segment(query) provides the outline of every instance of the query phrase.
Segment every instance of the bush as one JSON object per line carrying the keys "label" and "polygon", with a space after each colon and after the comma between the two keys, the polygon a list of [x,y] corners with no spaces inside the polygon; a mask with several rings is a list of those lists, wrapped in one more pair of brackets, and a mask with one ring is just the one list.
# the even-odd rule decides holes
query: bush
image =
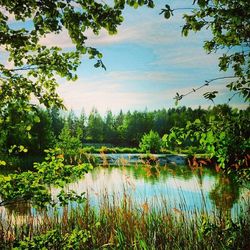
{"label": "bush", "polygon": [[140,145],[140,149],[144,152],[151,153],[156,153],[160,152],[162,143],[161,139],[158,133],[151,130],[148,134],[146,134],[142,137],[139,147]]}

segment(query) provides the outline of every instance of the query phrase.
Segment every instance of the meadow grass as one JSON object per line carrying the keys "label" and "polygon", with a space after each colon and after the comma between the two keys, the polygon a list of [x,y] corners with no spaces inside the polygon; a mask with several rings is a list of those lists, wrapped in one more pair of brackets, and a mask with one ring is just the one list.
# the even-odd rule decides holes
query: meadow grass
{"label": "meadow grass", "polygon": [[[177,208],[169,208],[166,200],[161,199],[153,206],[146,202],[140,204],[132,200],[130,196],[124,193],[122,198],[115,195],[103,194],[97,207],[91,206],[87,200],[84,204],[78,205],[67,206],[58,210],[56,208],[45,211],[38,211],[34,214],[30,213],[22,216],[14,213],[0,216],[0,249],[151,249],[227,249],[249,249],[250,229],[250,221],[249,214],[250,202],[248,201],[246,205],[233,220],[229,216],[215,213],[208,214],[199,210],[185,212]],[[185,200],[180,207],[185,208]]]}

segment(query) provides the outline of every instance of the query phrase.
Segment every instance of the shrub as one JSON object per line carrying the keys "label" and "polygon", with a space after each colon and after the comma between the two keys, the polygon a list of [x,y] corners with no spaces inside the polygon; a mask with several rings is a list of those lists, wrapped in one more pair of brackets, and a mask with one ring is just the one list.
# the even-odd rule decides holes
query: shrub
{"label": "shrub", "polygon": [[151,130],[148,134],[144,134],[144,135],[141,140],[140,145],[139,145],[141,150],[144,152],[151,153],[156,153],[160,152],[161,148],[161,146],[162,142],[160,137],[158,133]]}

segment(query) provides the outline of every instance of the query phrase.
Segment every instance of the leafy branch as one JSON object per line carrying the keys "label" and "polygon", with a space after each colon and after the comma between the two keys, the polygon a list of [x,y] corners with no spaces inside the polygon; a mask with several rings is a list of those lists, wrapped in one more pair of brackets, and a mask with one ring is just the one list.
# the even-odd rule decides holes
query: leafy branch
{"label": "leafy branch", "polygon": [[59,201],[59,204],[65,204],[69,201],[77,200],[83,202],[84,200],[84,193],[77,195],[73,190],[66,194],[63,190],[63,187],[68,183],[80,178],[93,167],[89,164],[67,165],[64,161],[64,157],[61,153],[61,149],[55,148],[57,149],[44,150],[47,154],[44,161],[40,163],[34,163],[35,172],[28,171],[17,174],[10,174],[7,176],[0,175],[0,194],[1,198],[0,203],[0,207],[15,202],[29,202],[35,206],[41,207],[45,207],[48,205],[56,205],[56,202],[52,198],[49,188],[52,185],[58,188],[61,188],[61,191],[57,197]]}
{"label": "leafy branch", "polygon": [[[183,99],[185,97],[193,93],[194,93],[203,88],[209,86],[210,83],[214,81],[225,79],[237,78],[239,77],[233,76],[226,76],[222,77],[219,77],[208,80],[205,80],[205,83],[202,85],[196,88],[194,88],[188,92],[184,94],[179,94],[177,91],[175,98],[174,96],[175,101],[175,105],[178,105],[179,101]],[[218,92],[219,91],[214,91],[212,92],[207,92],[203,95],[205,98],[210,100],[213,101],[213,100]],[[232,100],[232,97],[231,98]]]}

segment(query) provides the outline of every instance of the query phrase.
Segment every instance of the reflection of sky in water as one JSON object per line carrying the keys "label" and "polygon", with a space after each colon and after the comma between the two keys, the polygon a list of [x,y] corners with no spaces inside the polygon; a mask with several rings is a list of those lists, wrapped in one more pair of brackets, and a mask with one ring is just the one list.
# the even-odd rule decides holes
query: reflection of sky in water
{"label": "reflection of sky in water", "polygon": [[[96,207],[102,199],[104,194],[112,198],[110,200],[111,203],[114,194],[117,200],[121,202],[124,195],[124,189],[135,205],[140,210],[146,201],[152,209],[154,206],[159,208],[167,206],[169,208],[175,210],[175,208],[185,211],[203,210],[204,209],[208,212],[220,211],[215,208],[214,203],[217,202],[217,209],[219,204],[221,211],[231,210],[231,216],[234,217],[240,212],[240,203],[244,205],[244,200],[249,199],[250,193],[247,189],[239,189],[232,183],[223,181],[223,176],[207,169],[204,169],[201,174],[192,171],[186,167],[182,166],[175,167],[171,169],[167,168],[160,168],[156,171],[158,175],[150,175],[150,167],[135,166],[131,167],[126,167],[96,168],[84,176],[84,178],[75,183],[68,185],[65,189],[74,190],[79,194],[83,192],[87,192],[91,204]],[[0,219],[5,218],[13,209],[19,214],[8,216],[8,218],[19,223],[25,222],[25,215],[30,213],[39,217],[39,213],[33,208],[27,208],[25,213],[25,207],[20,210],[20,206],[17,208],[8,208],[0,206]],[[226,195],[230,195],[232,190],[229,185],[239,191],[239,196],[232,195],[232,202],[227,204],[226,199]],[[51,191],[54,198],[59,193],[59,189],[53,188],[52,187]],[[211,193],[215,191],[218,200],[211,200]],[[62,208],[59,208],[59,213],[63,211]],[[48,210],[52,216],[53,211]],[[77,205],[73,202],[73,206]]]}
{"label": "reflection of sky in water", "polygon": [[[125,168],[114,168],[96,168],[91,172],[85,175],[85,177],[76,183],[71,184],[67,187],[78,192],[76,193],[88,192],[91,205],[96,205],[104,193],[110,195],[110,196],[114,194],[121,199],[125,190],[136,203],[141,204],[146,201],[152,205],[154,204],[158,205],[163,204],[163,200],[171,208],[175,207],[180,208],[183,210],[205,209],[208,211],[212,211],[213,205],[209,197],[209,193],[215,185],[218,177],[210,172],[204,171],[199,177],[197,174],[189,172],[188,176],[173,174],[169,171],[161,173],[155,178],[146,177],[145,170],[142,168],[138,169],[129,167]],[[139,174],[135,172],[141,172]]]}

